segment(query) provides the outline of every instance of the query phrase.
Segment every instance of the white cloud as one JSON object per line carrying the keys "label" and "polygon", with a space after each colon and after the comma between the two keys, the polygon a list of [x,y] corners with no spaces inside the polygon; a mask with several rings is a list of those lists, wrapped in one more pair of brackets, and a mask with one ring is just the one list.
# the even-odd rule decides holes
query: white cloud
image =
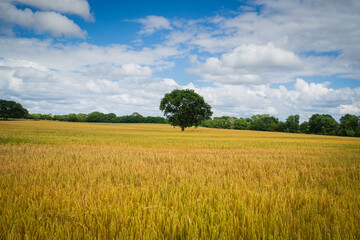
{"label": "white cloud", "polygon": [[33,29],[38,33],[49,33],[56,37],[62,37],[60,36],[71,37],[78,37],[83,38],[86,36],[86,32],[81,30],[80,27],[71,20],[64,16],[58,13],[54,12],[41,12],[43,11],[34,12],[27,8],[23,10],[17,8],[13,5],[7,2],[0,2],[0,18],[6,22],[11,24],[15,24],[24,27],[28,28]]}
{"label": "white cloud", "polygon": [[193,35],[187,32],[176,31],[172,31],[166,36],[167,40],[165,43],[167,45],[171,46],[188,43],[191,40],[192,36]]}
{"label": "white cloud", "polygon": [[255,67],[256,69],[263,68],[297,68],[302,65],[300,58],[296,56],[293,52],[282,50],[284,49],[276,48],[271,42],[265,45],[256,45],[252,44],[248,45],[242,45],[236,48],[232,51],[221,56],[222,61],[225,66],[233,67],[237,68],[250,67]]}
{"label": "white cloud", "polygon": [[170,24],[170,22],[168,19],[161,16],[157,16],[151,15],[141,19],[137,19],[136,22],[143,24],[143,26],[142,30],[138,33],[143,34],[152,34],[157,31],[164,29],[167,30],[171,30],[173,29]]}
{"label": "white cloud", "polygon": [[15,68],[0,68],[0,75],[3,77],[0,82],[0,94],[7,99],[17,98],[26,107],[32,112],[50,113],[57,114],[66,114],[70,112],[79,112],[88,113],[93,111],[114,112],[119,115],[130,114],[135,111],[140,112],[145,115],[160,115],[158,108],[159,103],[164,94],[176,88],[182,88],[174,80],[149,77],[125,76],[119,76],[115,79],[102,78],[100,74],[89,76],[83,73],[50,71],[46,74],[40,70],[31,68],[24,68],[19,66]]}
{"label": "white cloud", "polygon": [[[202,52],[208,52],[212,54],[221,53],[229,53],[240,46],[247,46],[252,45],[263,46],[272,41],[277,48],[296,54],[306,67],[299,75],[326,75],[339,74],[354,78],[360,79],[360,47],[358,43],[360,38],[360,32],[358,32],[360,5],[358,0],[350,0],[345,3],[340,1],[316,1],[312,0],[298,1],[277,0],[275,1],[253,1],[253,5],[261,6],[260,11],[241,13],[234,17],[223,18],[215,17],[216,21],[211,18],[205,20],[205,22],[198,21],[194,27],[187,31],[192,34],[191,44]],[[330,52],[337,52],[341,55],[321,56]],[[309,58],[308,53],[317,53]]]}
{"label": "white cloud", "polygon": [[88,0],[60,0],[62,1],[54,0],[12,0],[15,2],[23,4],[30,6],[36,7],[42,10],[49,11],[49,10],[63,13],[68,14],[66,13],[78,15],[82,17],[87,20],[93,20],[93,18],[90,12],[90,7],[87,1]]}
{"label": "white cloud", "polygon": [[[294,51],[310,51],[315,49],[320,52],[337,50],[344,47],[355,46],[360,33],[357,30],[360,20],[358,16],[360,9],[360,5],[357,0],[347,1],[347,3],[336,1],[319,1],[311,0],[299,1],[277,0],[275,1],[254,1],[254,5],[262,6],[260,12],[253,12],[241,13],[234,17],[228,18],[224,18],[213,27],[208,29],[207,34],[196,35],[193,40],[193,43],[202,47],[207,51],[228,51],[233,48],[242,44],[264,44],[268,42],[273,42],[277,46],[283,47],[285,46]],[[214,29],[222,29],[225,34],[218,35],[212,33]]]}
{"label": "white cloud", "polygon": [[8,86],[9,90],[16,92],[20,92],[22,88],[23,82],[23,80],[15,77],[10,77],[9,79]]}
{"label": "white cloud", "polygon": [[71,112],[81,112],[88,113],[92,111],[114,112],[119,115],[131,113],[137,111],[145,115],[161,115],[158,107],[160,100],[166,92],[183,87],[170,78],[157,78],[152,76],[153,71],[172,65],[165,60],[169,57],[180,53],[175,49],[168,47],[145,48],[139,51],[135,51],[126,46],[114,45],[103,47],[87,44],[59,44],[49,40],[44,40],[12,38],[0,38],[0,51],[2,55],[0,59],[0,95],[7,99],[17,99],[32,112],[37,112],[59,114],[65,114]]}
{"label": "white cloud", "polygon": [[[182,53],[175,47],[158,46],[154,48],[144,48],[138,51],[134,51],[129,47],[125,45],[117,45],[99,46],[86,43],[74,44],[63,44],[55,43],[51,40],[41,40],[21,38],[0,38],[0,49],[1,55],[8,62],[12,59],[16,62],[20,61],[26,65],[39,65],[46,66],[50,69],[55,69],[61,71],[86,71],[91,67],[97,67],[102,64],[106,63],[116,65],[131,64],[146,65],[150,65],[155,69],[171,67],[171,62],[167,60],[169,57],[178,55]],[[125,67],[122,71],[131,71],[131,66],[136,69],[136,65],[130,65]],[[145,74],[148,74],[149,69],[144,68]]]}
{"label": "white cloud", "polygon": [[343,115],[348,114],[352,114],[359,115],[360,111],[360,104],[356,103],[355,104],[347,105],[340,105],[338,108],[339,113]]}
{"label": "white cloud", "polygon": [[31,67],[22,67],[16,71],[14,75],[14,77],[21,79],[35,79],[37,80],[48,79],[52,76],[50,74],[39,69],[38,69]]}
{"label": "white cloud", "polygon": [[87,34],[86,32],[81,30],[79,26],[77,25],[71,20],[57,13],[51,12],[35,12],[34,15],[35,22],[34,26],[35,30],[41,33],[44,32],[49,32],[53,35],[57,37],[61,37],[63,35],[66,37],[77,37],[84,38]]}
{"label": "white cloud", "polygon": [[[261,84],[257,85],[234,85],[218,83],[213,87],[196,87],[191,83],[185,86],[178,83],[173,79],[152,77],[151,67],[133,63],[88,65],[82,68],[82,71],[72,71],[70,67],[54,70],[45,63],[37,63],[23,60],[19,61],[2,59],[0,63],[0,94],[9,99],[17,100],[22,103],[32,112],[63,114],[71,112],[81,112],[88,113],[93,111],[114,112],[119,115],[128,114],[137,111],[144,115],[162,115],[157,106],[164,94],[174,89],[191,88],[200,93],[213,108],[216,116],[227,115],[240,117],[266,113],[274,115],[283,120],[290,114],[300,114],[303,121],[308,119],[313,113],[328,113],[337,118],[346,113],[360,114],[360,88],[354,89],[347,88],[335,89],[330,88],[328,83],[309,83],[302,79],[297,79],[292,90],[282,86],[273,89],[268,85]],[[64,61],[63,57],[58,61]]]}
{"label": "white cloud", "polygon": [[249,117],[255,114],[271,114],[279,117],[284,121],[288,115],[295,114],[300,114],[303,121],[307,120],[312,114],[319,113],[325,113],[330,114],[339,119],[341,115],[348,113],[360,115],[360,88],[352,89],[348,88],[334,89],[328,87],[326,83],[308,83],[302,79],[297,79],[293,90],[287,88],[283,86],[276,88],[272,88],[268,85],[238,85],[218,84],[214,87],[197,88],[196,90],[206,99],[213,108],[216,116],[226,115],[242,117],[245,116]]}
{"label": "white cloud", "polygon": [[152,69],[148,66],[142,66],[138,64],[130,63],[128,63],[120,65],[116,65],[103,63],[104,64],[93,65],[87,66],[85,69],[85,75],[91,77],[95,76],[107,79],[117,79],[127,77],[150,77],[152,74]]}
{"label": "white cloud", "polygon": [[280,73],[284,72],[287,74],[301,68],[302,62],[298,56],[291,52],[276,47],[271,43],[264,45],[242,45],[229,52],[222,55],[220,59],[212,57],[207,59],[204,63],[199,63],[197,68],[188,69],[190,73],[200,75],[204,80],[209,81],[232,84],[259,84],[269,82],[282,82],[284,79],[276,79],[267,77],[270,74],[276,77],[276,73]]}

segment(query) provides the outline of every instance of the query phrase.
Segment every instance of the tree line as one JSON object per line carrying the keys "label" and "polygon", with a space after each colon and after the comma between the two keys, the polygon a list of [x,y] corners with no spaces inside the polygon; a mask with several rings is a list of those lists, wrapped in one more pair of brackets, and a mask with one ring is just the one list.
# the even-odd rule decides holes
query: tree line
{"label": "tree line", "polygon": [[258,114],[248,118],[239,118],[226,116],[218,117],[204,121],[201,126],[210,128],[233,129],[245,130],[268,131],[278,132],[299,133],[313,134],[328,135],[343,136],[360,137],[360,117],[355,115],[347,114],[341,117],[339,124],[331,115],[325,114],[315,114],[310,117],[309,120],[300,124],[300,119],[299,115],[290,115],[285,122],[279,121],[276,117],[265,114]]}
{"label": "tree line", "polygon": [[[164,111],[167,118],[150,116],[145,117],[135,111],[132,115],[118,116],[114,113],[105,114],[100,112],[93,112],[89,114],[78,113],[80,114],[71,113],[66,115],[38,114],[29,114],[27,110],[14,101],[0,100],[0,118],[6,119],[13,118],[22,118],[38,120],[49,120],[75,122],[90,122],[113,123],[161,123],[166,124],[170,123],[174,126],[186,127],[199,125],[205,127],[213,128],[246,130],[267,131],[297,133],[343,136],[360,137],[360,116],[348,114],[341,117],[339,124],[331,115],[325,114],[314,114],[306,121],[300,124],[300,119],[299,115],[290,115],[284,122],[273,116],[266,114],[258,114],[248,118],[239,118],[226,116],[210,118],[211,114],[211,107],[203,101],[202,97],[195,95],[194,91],[186,90],[174,92],[176,94],[170,95],[165,95],[160,109]],[[204,107],[194,111],[194,103],[197,107],[201,103]]]}
{"label": "tree line", "polygon": [[145,117],[135,111],[132,115],[118,116],[114,113],[110,113],[106,114],[99,112],[93,112],[89,114],[80,113],[78,114],[72,113],[64,115],[40,114],[41,113],[30,114],[27,109],[23,108],[21,104],[14,101],[0,99],[0,118],[7,120],[8,119],[17,119],[24,118],[22,119],[45,120],[65,121],[72,122],[91,122],[114,123],[169,123],[166,119],[162,117],[153,117],[151,116]]}
{"label": "tree line", "polygon": [[78,114],[72,113],[64,115],[40,114],[39,113],[33,114],[29,114],[25,117],[28,119],[39,120],[52,120],[56,121],[79,122],[88,122],[109,123],[159,123],[164,124],[169,122],[165,118],[161,117],[157,117],[149,116],[145,117],[135,111],[132,115],[118,116],[114,113],[110,113],[106,114],[96,111],[88,114],[80,113]]}

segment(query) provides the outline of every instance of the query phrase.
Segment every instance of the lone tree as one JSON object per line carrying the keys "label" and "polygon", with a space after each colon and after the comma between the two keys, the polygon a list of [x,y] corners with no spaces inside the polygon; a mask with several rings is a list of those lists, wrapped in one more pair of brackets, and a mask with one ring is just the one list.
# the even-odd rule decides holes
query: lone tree
{"label": "lone tree", "polygon": [[203,121],[210,118],[212,114],[211,106],[204,101],[203,97],[194,92],[194,90],[187,89],[185,90],[174,90],[170,93],[165,94],[164,98],[161,101],[159,109],[163,111],[165,116],[169,121],[172,126],[180,126],[183,132],[185,128],[193,126],[197,127]]}
{"label": "lone tree", "polygon": [[24,107],[23,109],[22,105],[13,101],[3,100],[1,98],[0,103],[0,118],[3,118],[7,120],[9,118],[24,118],[28,113],[28,112]]}

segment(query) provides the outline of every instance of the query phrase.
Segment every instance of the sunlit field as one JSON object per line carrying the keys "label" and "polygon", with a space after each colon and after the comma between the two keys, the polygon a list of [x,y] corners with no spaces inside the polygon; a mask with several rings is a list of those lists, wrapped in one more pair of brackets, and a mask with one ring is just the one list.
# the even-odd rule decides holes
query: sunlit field
{"label": "sunlit field", "polygon": [[0,239],[82,239],[86,238],[117,239],[360,239],[360,138],[352,138],[263,132],[209,129],[205,128],[187,129],[183,132],[168,125],[142,124],[100,124],[39,121],[0,121]]}

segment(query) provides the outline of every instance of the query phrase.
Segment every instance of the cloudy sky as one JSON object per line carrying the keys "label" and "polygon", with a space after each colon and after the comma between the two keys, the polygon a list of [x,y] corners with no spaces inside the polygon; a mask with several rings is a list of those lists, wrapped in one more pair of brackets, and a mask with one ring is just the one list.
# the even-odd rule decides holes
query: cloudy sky
{"label": "cloudy sky", "polygon": [[360,0],[262,0],[248,1],[226,0],[155,0],[109,1],[91,0],[0,0],[0,98],[19,102],[32,113],[51,113],[56,114],[101,112],[122,115],[138,112],[145,116],[160,116],[159,103],[164,94],[175,89],[193,88],[212,106],[215,116],[249,117],[255,114],[269,114],[284,120],[289,115],[300,114],[302,122],[315,113],[330,114],[337,119],[347,113],[360,115]]}

